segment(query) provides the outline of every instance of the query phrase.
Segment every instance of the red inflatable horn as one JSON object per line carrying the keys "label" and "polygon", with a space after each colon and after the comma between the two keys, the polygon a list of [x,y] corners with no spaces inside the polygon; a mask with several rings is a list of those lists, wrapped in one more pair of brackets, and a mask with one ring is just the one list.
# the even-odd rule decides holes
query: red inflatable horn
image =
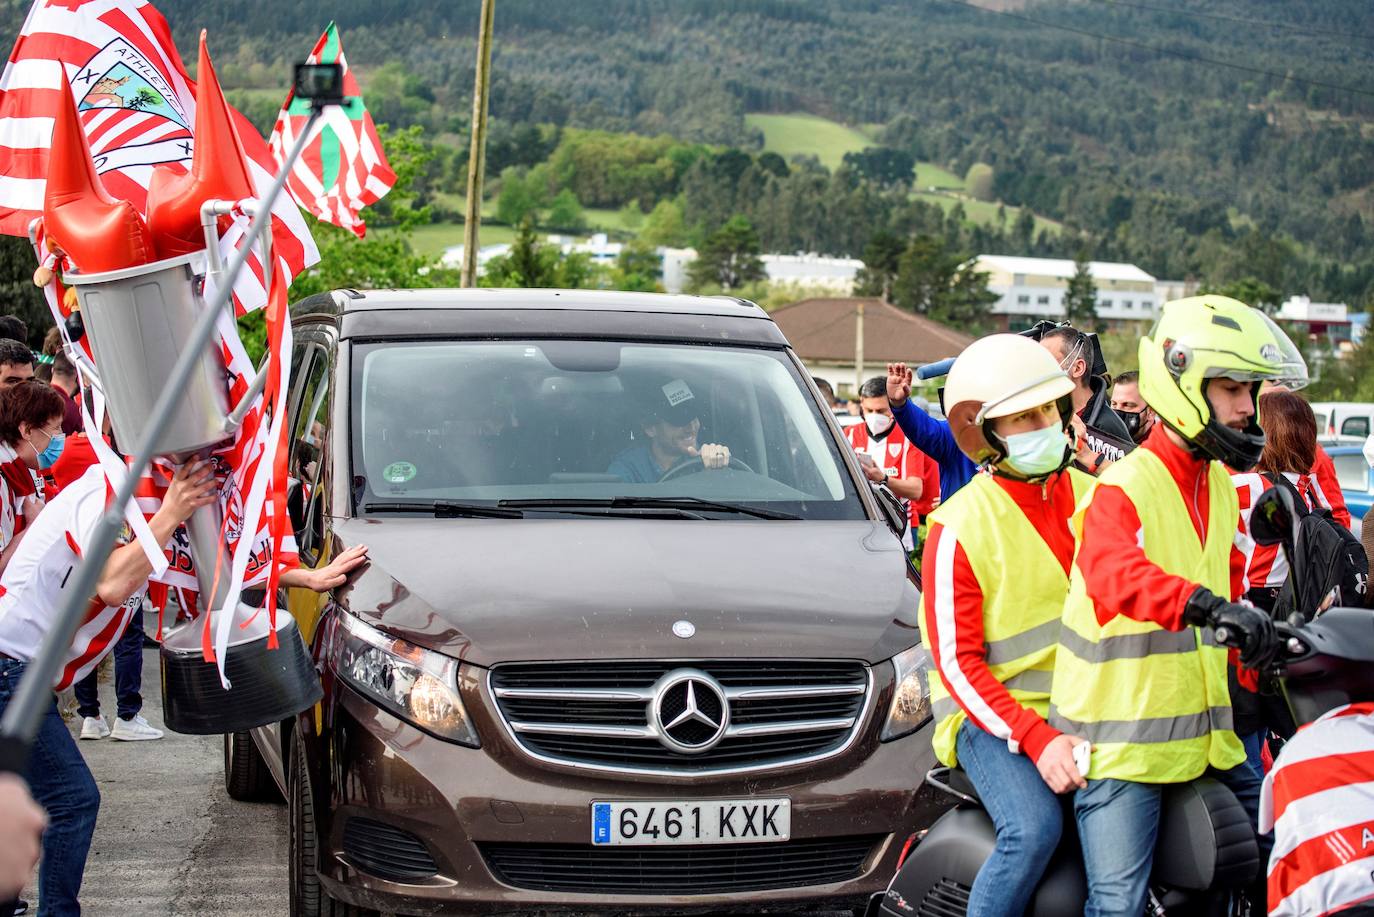
{"label": "red inflatable horn", "polygon": [[148,228],[132,203],[112,197],[106,190],[97,173],[69,83],[64,72],[49,158],[44,201],[44,225],[48,238],[62,249],[76,268],[83,273],[96,273],[144,264],[153,260],[154,249]]}
{"label": "red inflatable horn", "polygon": [[219,85],[207,47],[206,32],[202,30],[199,48],[197,102],[194,130],[194,147],[190,172],[178,164],[163,164],[155,169],[151,178],[147,203],[148,223],[159,258],[168,258],[205,249],[205,241],[201,226],[200,207],[208,199],[236,201],[256,196],[256,191],[230,108]]}

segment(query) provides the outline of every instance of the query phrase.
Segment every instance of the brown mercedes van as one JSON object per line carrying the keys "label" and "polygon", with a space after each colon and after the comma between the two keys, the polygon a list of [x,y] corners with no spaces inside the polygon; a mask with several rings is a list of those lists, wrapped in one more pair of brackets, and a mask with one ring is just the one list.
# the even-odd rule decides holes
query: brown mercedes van
{"label": "brown mercedes van", "polygon": [[798,358],[762,308],[738,300],[592,291],[431,290],[327,293],[293,307],[290,507],[303,562],[312,565],[353,544],[369,545],[371,562],[334,596],[289,595],[324,684],[324,700],[296,720],[225,739],[226,785],[241,799],[278,787],[289,801],[291,914],[490,914],[543,908],[643,910],[856,907],[887,883],[908,841],[938,814],[940,803],[919,789],[932,760],[926,655],[917,629],[919,586],[896,534],[905,522],[889,491],[869,485]]}

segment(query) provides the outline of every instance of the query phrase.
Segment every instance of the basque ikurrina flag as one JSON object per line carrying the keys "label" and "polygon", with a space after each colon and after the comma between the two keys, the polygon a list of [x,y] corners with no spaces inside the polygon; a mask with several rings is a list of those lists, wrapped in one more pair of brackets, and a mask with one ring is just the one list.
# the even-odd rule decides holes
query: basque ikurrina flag
{"label": "basque ikurrina flag", "polygon": [[[306,63],[339,63],[343,68],[344,105],[328,107],[316,127],[316,133],[288,177],[287,186],[300,206],[325,221],[350,230],[362,238],[367,228],[358,215],[362,208],[376,202],[388,192],[397,178],[388,163],[371,117],[364,104],[358,85],[347,64],[337,27],[332,21],[321,35]],[[283,160],[307,122],[312,109],[308,99],[296,99],[292,91],[286,99],[269,142],[279,162]]]}

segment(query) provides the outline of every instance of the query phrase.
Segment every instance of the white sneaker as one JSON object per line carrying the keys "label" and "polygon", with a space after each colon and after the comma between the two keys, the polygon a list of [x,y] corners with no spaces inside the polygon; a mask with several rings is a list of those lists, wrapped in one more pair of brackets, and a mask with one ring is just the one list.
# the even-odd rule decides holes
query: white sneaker
{"label": "white sneaker", "polygon": [[115,719],[113,729],[109,732],[113,739],[126,741],[137,741],[161,739],[164,735],[163,731],[151,726],[142,715],[137,715],[129,720],[119,718]]}
{"label": "white sneaker", "polygon": [[100,716],[84,717],[79,738],[85,740],[98,740],[110,735],[111,730],[104,718]]}

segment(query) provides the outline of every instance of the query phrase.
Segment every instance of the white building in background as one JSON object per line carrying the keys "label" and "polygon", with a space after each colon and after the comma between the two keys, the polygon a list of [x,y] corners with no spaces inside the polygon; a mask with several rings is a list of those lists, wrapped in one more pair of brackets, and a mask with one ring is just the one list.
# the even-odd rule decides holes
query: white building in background
{"label": "white building in background", "polygon": [[1155,289],[1157,300],[1160,306],[1168,302],[1193,296],[1197,294],[1201,288],[1200,282],[1195,280],[1155,280]]}
{"label": "white building in background", "polygon": [[[769,283],[791,286],[812,292],[846,296],[851,293],[857,273],[864,265],[860,260],[797,253],[789,255],[765,254],[760,257]],[[575,253],[586,254],[597,265],[613,268],[624,247],[623,243],[610,241],[605,233],[597,233],[582,241],[563,235],[548,235],[540,242],[545,245],[557,245],[565,255]],[[686,288],[688,281],[688,267],[697,257],[696,249],[659,247],[657,251],[661,258],[660,281],[666,292],[677,293]],[[489,259],[509,254],[510,244],[482,246],[478,253],[478,269],[479,275]],[[447,248],[440,260],[446,267],[460,268],[463,255],[463,245]]]}
{"label": "white building in background", "polygon": [[[1077,268],[1073,260],[994,255],[979,255],[974,259],[974,269],[988,274],[988,288],[999,298],[990,311],[1001,328],[1019,329],[1044,319],[1061,320],[1065,317],[1064,296]],[[1120,326],[1129,323],[1151,321],[1157,317],[1160,302],[1154,277],[1132,264],[1093,261],[1087,264],[1098,292],[1097,316],[1110,325]]]}

